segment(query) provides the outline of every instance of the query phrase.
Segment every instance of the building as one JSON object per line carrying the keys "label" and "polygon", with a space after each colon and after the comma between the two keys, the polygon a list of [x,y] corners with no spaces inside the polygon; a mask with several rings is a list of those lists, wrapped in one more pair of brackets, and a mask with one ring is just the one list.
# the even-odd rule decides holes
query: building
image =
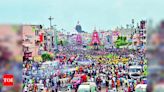
{"label": "building", "polygon": [[[109,36],[111,35],[110,31],[102,31],[104,30],[100,31],[99,35],[100,34],[101,43],[102,43],[103,45],[108,44],[108,46],[110,41],[109,40],[110,37]],[[111,40],[111,39],[110,38],[110,40]],[[112,43],[110,43],[110,44],[111,44]]]}
{"label": "building", "polygon": [[136,28],[134,33],[133,34],[133,46],[142,47],[144,47],[146,45],[147,41],[146,42],[147,36],[147,32],[146,21],[142,20],[141,22],[140,20],[140,25],[136,26],[138,27]]}
{"label": "building", "polygon": [[112,43],[114,43],[117,39],[120,34],[120,32],[116,30],[114,30],[114,32],[113,30],[111,34],[112,36]]}
{"label": "building", "polygon": [[67,40],[67,35],[62,32],[57,32],[58,41],[63,41],[63,42]]}
{"label": "building", "polygon": [[119,32],[119,36],[127,37],[125,38],[128,40],[130,40],[134,34],[136,29],[134,28],[118,28],[114,30],[117,30]]}
{"label": "building", "polygon": [[146,30],[147,32],[146,21],[142,20],[141,22],[140,20],[140,24],[139,33],[142,44],[142,45],[146,45],[146,32],[147,34]]}
{"label": "building", "polygon": [[82,38],[82,42],[84,45],[88,45],[91,41],[91,39],[92,37],[90,33],[85,33],[87,32],[83,33],[80,33]]}
{"label": "building", "polygon": [[45,28],[44,41],[44,49],[45,51],[49,51],[50,52],[54,50],[55,49],[53,49],[55,45],[54,42],[54,30],[46,29]]}
{"label": "building", "polygon": [[62,33],[64,32],[59,31],[55,28],[50,28],[52,29],[45,29],[44,38],[44,50],[49,52],[53,52],[57,50],[58,50],[58,46],[60,45],[64,45],[68,43],[71,43],[72,41],[71,37],[73,36],[68,33],[66,34]]}
{"label": "building", "polygon": [[42,26],[40,25],[22,25],[21,33],[22,35],[22,40],[23,50],[25,57],[27,54],[27,57],[31,57],[32,59],[32,57],[40,55],[39,51],[43,44],[43,38],[44,40]]}

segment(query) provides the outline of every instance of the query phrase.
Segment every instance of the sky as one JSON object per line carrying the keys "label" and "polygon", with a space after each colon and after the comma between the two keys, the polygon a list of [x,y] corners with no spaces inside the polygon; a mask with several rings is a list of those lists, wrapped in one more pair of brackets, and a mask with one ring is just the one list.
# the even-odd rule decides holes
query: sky
{"label": "sky", "polygon": [[0,22],[1,24],[5,23],[14,24],[40,24],[45,26],[43,27],[47,27],[49,26],[49,22],[48,17],[51,16],[55,19],[52,21],[53,25],[58,25],[56,26],[58,30],[63,29],[64,29],[68,32],[74,31],[74,29],[77,23],[79,20],[83,30],[88,32],[92,32],[94,28],[99,29],[105,30],[112,29],[118,26],[122,26],[126,27],[126,24],[130,24],[132,19],[134,19],[135,23],[140,21],[141,20],[147,20],[151,19],[154,23],[164,19],[164,10],[163,12],[164,4],[164,0],[1,0],[0,3]]}

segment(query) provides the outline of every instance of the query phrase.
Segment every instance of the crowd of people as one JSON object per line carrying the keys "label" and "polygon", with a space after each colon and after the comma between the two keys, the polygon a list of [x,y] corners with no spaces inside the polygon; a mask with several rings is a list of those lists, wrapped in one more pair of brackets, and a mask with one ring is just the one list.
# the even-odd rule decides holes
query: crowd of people
{"label": "crowd of people", "polygon": [[[84,82],[93,82],[95,83],[97,87],[95,91],[100,92],[134,92],[137,84],[145,84],[145,79],[143,74],[143,70],[145,59],[145,52],[143,51],[138,50],[118,49],[110,48],[112,49],[106,49],[101,52],[104,52],[100,54],[101,50],[97,51],[91,50],[86,51],[86,50],[71,50],[64,48],[66,49],[57,53],[62,54],[66,55],[66,59],[63,61],[55,61],[57,60],[54,56],[54,61],[50,61],[53,62],[59,62],[54,64],[52,63],[48,66],[43,67],[44,63],[48,61],[40,62],[35,62],[31,60],[24,61],[23,64],[23,91],[26,92],[74,92],[78,92],[78,87]],[[141,75],[142,77],[136,79],[132,78],[129,74],[129,67],[134,65],[138,65],[142,67]],[[108,61],[111,62],[116,58],[108,58],[104,56],[110,53],[111,54],[116,54],[118,59],[124,58],[128,58],[128,61],[123,63],[120,61],[117,61],[121,63],[105,63]],[[92,62],[85,64],[78,63],[78,61],[92,61]],[[75,57],[70,63],[70,58],[71,56],[75,56]],[[74,82],[71,82],[76,78],[74,77],[78,77],[79,79]],[[76,82],[76,81],[80,81],[81,82]],[[84,76],[85,74],[85,77],[81,77]],[[57,64],[56,66],[54,65]]]}

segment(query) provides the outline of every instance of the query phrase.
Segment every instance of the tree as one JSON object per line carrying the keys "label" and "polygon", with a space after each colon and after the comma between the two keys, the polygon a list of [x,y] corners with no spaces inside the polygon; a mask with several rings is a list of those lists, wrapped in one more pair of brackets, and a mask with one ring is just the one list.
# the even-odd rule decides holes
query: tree
{"label": "tree", "polygon": [[126,36],[121,36],[122,38],[122,40],[126,41],[127,36],[126,38]]}
{"label": "tree", "polygon": [[126,37],[120,36],[119,36],[115,42],[116,48],[119,48],[121,46],[127,45],[128,43],[126,39]]}
{"label": "tree", "polygon": [[41,56],[43,60],[43,61],[47,61],[52,60],[52,56],[50,54],[46,53],[43,53],[45,54],[41,54],[43,55]]}

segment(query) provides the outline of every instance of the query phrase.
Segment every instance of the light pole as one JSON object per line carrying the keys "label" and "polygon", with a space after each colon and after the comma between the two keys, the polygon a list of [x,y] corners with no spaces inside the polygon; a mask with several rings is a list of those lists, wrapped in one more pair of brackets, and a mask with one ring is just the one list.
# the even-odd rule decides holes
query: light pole
{"label": "light pole", "polygon": [[48,19],[49,19],[50,23],[50,29],[52,29],[52,20],[55,19],[50,16]]}
{"label": "light pole", "polygon": [[56,26],[58,25],[54,25],[52,26],[56,28],[52,28],[54,29],[54,44],[55,42],[54,49],[55,47],[57,51],[58,50],[57,39],[57,35]]}
{"label": "light pole", "polygon": [[[56,28],[52,28],[57,26],[58,25],[53,25],[52,27],[52,21],[54,18],[50,16],[48,19],[49,19],[50,23],[50,31],[54,30],[53,31],[53,37],[54,35],[53,40],[55,42],[51,42],[54,43],[54,48],[56,48],[58,51],[57,40],[57,35]],[[54,49],[52,50],[54,51]]]}

